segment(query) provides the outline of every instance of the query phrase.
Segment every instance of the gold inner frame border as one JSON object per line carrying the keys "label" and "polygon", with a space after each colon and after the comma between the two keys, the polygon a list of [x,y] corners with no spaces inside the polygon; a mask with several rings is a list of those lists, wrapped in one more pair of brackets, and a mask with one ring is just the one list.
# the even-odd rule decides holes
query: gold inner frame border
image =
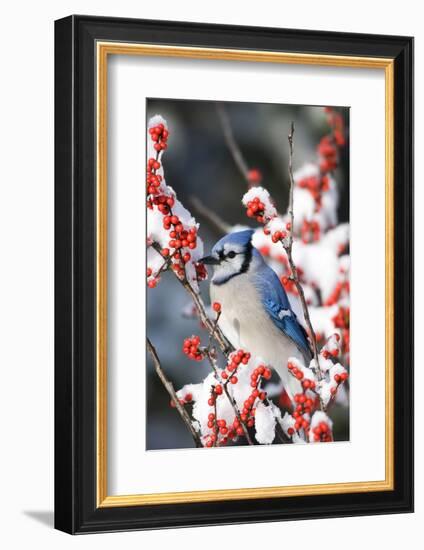
{"label": "gold inner frame border", "polygon": [[[96,267],[97,276],[96,317],[97,323],[96,350],[97,410],[96,433],[97,507],[139,506],[157,504],[169,504],[264,498],[272,498],[394,490],[394,390],[393,386],[394,358],[394,148],[394,60],[390,58],[381,58],[227,49],[96,41],[97,82],[96,96],[97,104],[97,172],[96,181],[97,195],[96,222],[97,242]],[[385,302],[385,480],[371,481],[306,485],[265,487],[122,495],[109,496],[107,492],[107,64],[109,55],[129,55],[256,62],[357,68],[383,69],[385,75]]]}

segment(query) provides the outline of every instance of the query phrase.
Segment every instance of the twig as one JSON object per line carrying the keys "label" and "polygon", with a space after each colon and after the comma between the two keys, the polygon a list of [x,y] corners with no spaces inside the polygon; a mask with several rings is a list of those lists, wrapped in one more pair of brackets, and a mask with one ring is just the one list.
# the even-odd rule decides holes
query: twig
{"label": "twig", "polygon": [[221,311],[218,311],[214,320],[213,324],[213,328],[209,335],[208,350],[211,350],[212,342],[212,341],[215,337],[215,333],[218,326],[219,319],[221,315]]}
{"label": "twig", "polygon": [[219,217],[220,216],[210,209],[201,201],[197,197],[193,196],[188,199],[195,210],[208,221],[211,226],[216,229],[219,233],[223,233],[225,234],[230,232],[232,227]]}
{"label": "twig", "polygon": [[[312,343],[314,360],[315,362],[315,371],[320,382],[323,378],[319,363],[319,357],[316,337],[310,318],[308,309],[302,285],[300,283],[296,266],[293,260],[292,253],[294,222],[293,199],[294,188],[293,165],[293,146],[294,124],[292,121],[290,132],[288,136],[289,148],[289,158],[288,169],[290,181],[288,213],[290,217],[290,223],[291,225],[288,238],[283,244],[286,252],[292,273],[292,277],[297,289],[300,299],[305,320],[308,327],[309,333]],[[325,411],[325,407],[320,396],[321,410]]]}
{"label": "twig", "polygon": [[249,176],[249,170],[248,166],[238,145],[234,137],[229,119],[224,107],[221,103],[217,103],[216,107],[223,131],[224,137],[229,150],[232,155],[235,162],[241,174],[246,181],[247,185],[250,187],[251,183]]}
{"label": "twig", "polygon": [[161,272],[166,271],[169,267],[173,257],[174,257],[175,253],[175,252],[170,256],[165,257],[163,264],[157,272],[155,276],[156,277],[158,277],[159,276]]}
{"label": "twig", "polygon": [[172,384],[167,378],[163,370],[156,350],[149,339],[147,337],[147,348],[152,357],[155,369],[156,372],[163,385],[170,396],[178,412],[192,435],[196,447],[203,447],[199,436],[193,425],[187,412],[180,402]]}
{"label": "twig", "polygon": [[212,395],[214,402],[214,429],[215,439],[213,443],[214,448],[218,445],[219,429],[218,425],[217,424],[217,407],[216,403],[217,399],[217,396],[215,392],[215,387],[214,385],[212,391]]}
{"label": "twig", "polygon": [[190,283],[186,279],[182,280],[176,275],[179,280],[189,294],[192,298],[195,304],[198,311],[201,322],[205,325],[209,332],[210,333],[214,333],[214,336],[218,343],[222,351],[227,356],[233,349],[223,334],[221,330],[218,325],[214,330],[213,323],[207,315],[205,309],[203,301],[200,295],[193,288]]}

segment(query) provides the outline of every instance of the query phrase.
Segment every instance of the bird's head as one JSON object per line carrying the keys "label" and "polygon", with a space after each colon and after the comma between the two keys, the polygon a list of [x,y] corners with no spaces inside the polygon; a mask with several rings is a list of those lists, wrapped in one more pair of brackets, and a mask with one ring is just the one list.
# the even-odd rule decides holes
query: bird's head
{"label": "bird's head", "polygon": [[211,282],[218,285],[223,284],[235,276],[245,273],[249,268],[254,250],[251,241],[254,230],[244,230],[228,234],[217,242],[212,249],[211,254],[199,260],[208,265],[213,265],[214,269],[214,274]]}

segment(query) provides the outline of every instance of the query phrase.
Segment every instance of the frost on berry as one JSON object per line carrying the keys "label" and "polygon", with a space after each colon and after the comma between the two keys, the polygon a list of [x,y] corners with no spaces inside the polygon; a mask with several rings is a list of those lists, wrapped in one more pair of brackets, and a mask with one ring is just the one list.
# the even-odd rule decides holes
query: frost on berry
{"label": "frost on berry", "polygon": [[329,442],[333,440],[332,429],[333,431],[333,423],[327,414],[321,411],[316,411],[313,415],[311,421],[309,436],[309,440],[311,443],[322,442]]}
{"label": "frost on berry", "polygon": [[276,216],[277,214],[276,208],[272,202],[268,191],[262,187],[258,186],[259,187],[251,187],[248,192],[245,193],[242,199],[242,203],[246,208],[246,213],[248,217],[256,219],[257,222],[261,223],[265,223]]}

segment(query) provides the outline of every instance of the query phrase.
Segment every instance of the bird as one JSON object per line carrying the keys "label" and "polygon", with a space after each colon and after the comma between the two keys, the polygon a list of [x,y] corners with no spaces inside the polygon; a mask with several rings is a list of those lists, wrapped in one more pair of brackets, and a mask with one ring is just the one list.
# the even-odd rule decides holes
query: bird
{"label": "bird", "polygon": [[278,374],[289,397],[293,401],[295,393],[301,393],[301,383],[289,373],[287,365],[289,357],[295,357],[308,367],[312,354],[306,331],[299,321],[291,306],[285,290],[274,270],[266,263],[261,254],[252,244],[253,230],[248,229],[227,234],[214,245],[209,256],[204,257],[199,261],[214,268],[210,284],[210,293],[211,303],[219,303],[221,307],[218,325],[225,336],[235,349],[243,349],[270,365]]}

